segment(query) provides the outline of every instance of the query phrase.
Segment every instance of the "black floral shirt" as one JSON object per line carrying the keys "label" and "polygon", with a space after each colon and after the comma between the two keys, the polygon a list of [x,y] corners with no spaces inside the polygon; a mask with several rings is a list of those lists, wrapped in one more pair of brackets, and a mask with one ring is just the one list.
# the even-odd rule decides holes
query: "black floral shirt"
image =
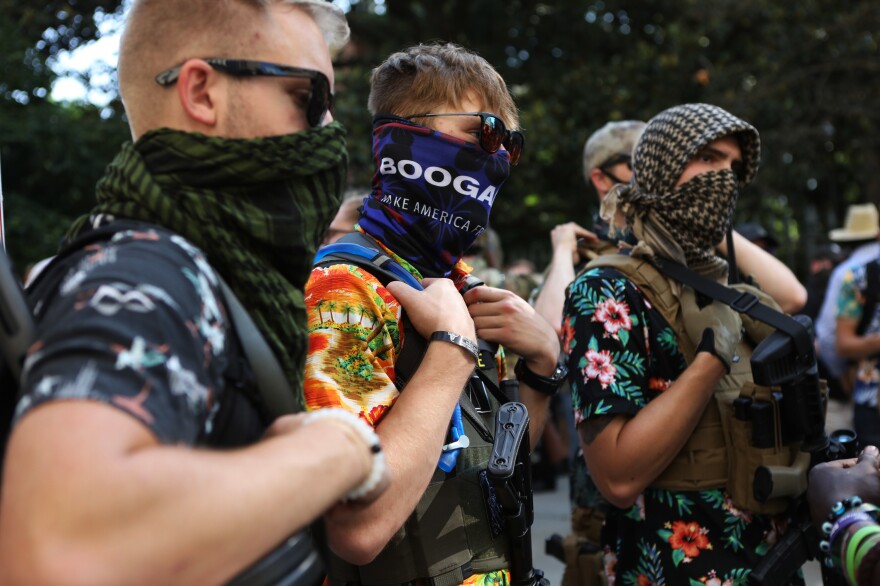
{"label": "black floral shirt", "polygon": [[164,231],[146,228],[118,231],[110,240],[89,246],[69,261],[48,269],[66,271],[56,295],[50,298],[40,320],[37,343],[30,350],[23,377],[24,398],[18,403],[17,419],[44,402],[69,399],[99,401],[127,413],[151,430],[161,443],[195,445],[210,433],[221,402],[230,396],[223,378],[230,359],[231,332],[216,275],[201,251],[182,238]]}
{"label": "black floral shirt", "polygon": [[[730,586],[745,585],[750,571],[776,540],[780,527],[767,518],[736,509],[724,490],[681,492],[648,488],[629,510],[612,508],[602,536],[607,574],[618,586],[674,585],[699,586],[704,585]],[[563,322],[564,350],[568,356],[569,373],[576,424],[595,416],[620,415],[635,416],[645,405],[665,391],[687,367],[673,330],[637,287],[614,269],[596,268],[582,273],[571,285]]]}

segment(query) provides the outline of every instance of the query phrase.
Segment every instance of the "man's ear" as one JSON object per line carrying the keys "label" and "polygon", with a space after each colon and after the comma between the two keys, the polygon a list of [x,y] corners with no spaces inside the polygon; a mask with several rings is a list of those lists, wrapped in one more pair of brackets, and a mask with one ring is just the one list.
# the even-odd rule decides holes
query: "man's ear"
{"label": "man's ear", "polygon": [[205,61],[198,59],[189,59],[182,67],[176,84],[179,100],[184,111],[191,120],[200,124],[212,127],[216,125],[218,120],[218,84],[220,77]]}
{"label": "man's ear", "polygon": [[590,179],[593,185],[596,190],[597,194],[603,194],[608,192],[615,183],[597,167],[590,172]]}

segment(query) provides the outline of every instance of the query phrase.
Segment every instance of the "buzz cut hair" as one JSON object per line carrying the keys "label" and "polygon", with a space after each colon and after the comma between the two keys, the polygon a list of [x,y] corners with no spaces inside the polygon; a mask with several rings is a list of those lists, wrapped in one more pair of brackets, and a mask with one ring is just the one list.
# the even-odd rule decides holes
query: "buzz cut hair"
{"label": "buzz cut hair", "polygon": [[505,82],[499,73],[481,56],[460,46],[450,43],[431,43],[416,45],[391,55],[380,65],[373,70],[368,107],[371,114],[389,114],[402,117],[409,117],[431,112],[438,107],[461,104],[471,92],[482,100],[485,109],[501,117],[506,126],[511,129],[519,129],[519,114]]}
{"label": "buzz cut hair", "polygon": [[121,39],[118,66],[119,90],[132,127],[140,125],[140,118],[150,118],[152,89],[155,75],[192,57],[247,58],[242,52],[251,38],[259,35],[260,29],[271,25],[268,9],[273,5],[282,4],[301,9],[313,18],[333,55],[349,40],[349,28],[343,11],[332,3],[322,0],[134,0],[127,15]]}

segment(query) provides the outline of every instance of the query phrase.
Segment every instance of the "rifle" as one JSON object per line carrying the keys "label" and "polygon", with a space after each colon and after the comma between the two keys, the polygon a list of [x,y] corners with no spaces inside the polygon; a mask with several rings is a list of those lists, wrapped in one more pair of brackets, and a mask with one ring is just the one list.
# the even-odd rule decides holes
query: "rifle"
{"label": "rifle", "polygon": [[[801,440],[801,455],[793,467],[760,467],[756,472],[753,483],[753,491],[756,499],[762,501],[782,496],[791,497],[793,501],[790,511],[791,521],[788,529],[749,575],[749,584],[766,586],[786,583],[807,560],[821,558],[818,546],[821,537],[812,522],[805,496],[807,471],[814,465],[836,459],[856,457],[856,438],[854,433],[844,430],[834,432],[829,438],[824,429],[824,401],[814,352],[811,345],[805,346],[787,333],[779,331],[767,337],[755,350],[750,360],[755,384],[781,387],[782,399],[783,430],[788,440]],[[829,585],[846,585],[843,575],[831,571],[823,563],[821,567],[823,583]],[[811,337],[811,320],[807,316],[797,315],[793,319],[803,326],[799,336]],[[805,353],[797,352],[798,347],[810,349]]]}
{"label": "rifle", "polygon": [[[809,469],[820,463],[855,456],[856,446],[855,433],[843,429],[829,437],[825,432],[825,397],[821,387],[813,342],[812,320],[805,315],[788,316],[761,304],[754,294],[733,290],[705,278],[674,262],[656,258],[652,262],[663,274],[691,287],[697,292],[727,305],[737,311],[774,327],[778,330],[763,340],[753,351],[750,361],[754,383],[766,387],[778,387],[781,391],[781,419],[785,442],[801,441],[801,452],[791,467],[771,466],[758,468],[753,479],[753,493],[756,500],[764,502],[772,498],[786,497],[793,501],[788,511],[792,520],[788,529],[748,576],[749,584],[763,586],[785,584],[807,560],[821,558],[818,548],[820,537],[811,520],[805,494]],[[822,565],[823,582],[829,586],[845,585],[843,577]]]}
{"label": "rifle", "polygon": [[531,482],[529,433],[529,417],[527,409],[522,403],[508,402],[500,407],[496,415],[495,437],[492,454],[488,466],[488,475],[502,509],[511,543],[511,583],[515,586],[546,586],[550,583],[543,576],[543,572],[533,568],[531,531],[534,515]]}

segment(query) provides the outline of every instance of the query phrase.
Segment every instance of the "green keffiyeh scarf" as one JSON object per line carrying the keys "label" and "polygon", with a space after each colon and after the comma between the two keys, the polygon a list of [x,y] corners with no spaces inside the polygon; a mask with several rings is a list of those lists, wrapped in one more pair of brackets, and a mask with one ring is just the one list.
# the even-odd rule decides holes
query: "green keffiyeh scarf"
{"label": "green keffiyeh scarf", "polygon": [[[229,139],[165,129],[148,132],[135,143],[127,143],[97,185],[97,204],[89,214],[94,220],[99,214],[154,223],[174,231],[200,248],[245,306],[277,356],[302,404],[303,373],[308,344],[303,290],[309,274],[316,248],[340,203],[347,167],[345,129],[336,121],[324,127],[294,134],[254,139]],[[88,218],[81,218],[70,231],[75,235],[88,224]]]}

